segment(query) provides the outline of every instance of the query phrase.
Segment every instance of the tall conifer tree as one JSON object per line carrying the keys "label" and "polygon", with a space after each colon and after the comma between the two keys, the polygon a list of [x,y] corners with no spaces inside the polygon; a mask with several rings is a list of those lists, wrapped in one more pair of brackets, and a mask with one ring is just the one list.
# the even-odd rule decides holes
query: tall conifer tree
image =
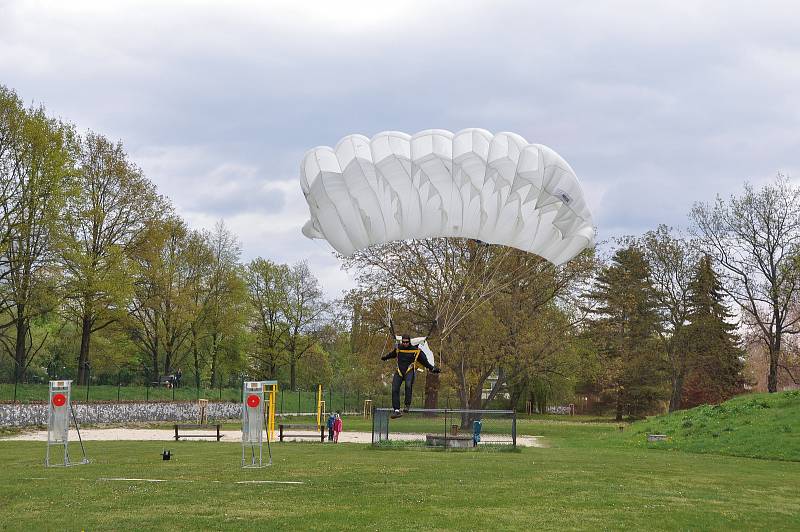
{"label": "tall conifer tree", "polygon": [[597,351],[602,369],[600,387],[615,394],[616,419],[621,420],[624,414],[641,415],[666,395],[665,369],[656,335],[662,320],[657,310],[657,303],[649,278],[649,267],[642,252],[633,245],[616,251],[608,265],[597,275],[595,287],[587,296],[594,304],[590,311],[594,317],[589,324],[588,333]]}
{"label": "tall conifer tree", "polygon": [[740,339],[736,333],[736,325],[731,323],[732,317],[724,302],[725,298],[717,274],[713,269],[710,257],[704,256],[699,262],[689,288],[689,298],[690,310],[687,331],[689,347],[692,353],[693,367],[688,367],[686,373],[687,380],[682,399],[682,407],[689,407],[704,403],[717,403],[725,400],[742,390],[743,380],[741,373],[743,365],[743,351],[740,345]]}

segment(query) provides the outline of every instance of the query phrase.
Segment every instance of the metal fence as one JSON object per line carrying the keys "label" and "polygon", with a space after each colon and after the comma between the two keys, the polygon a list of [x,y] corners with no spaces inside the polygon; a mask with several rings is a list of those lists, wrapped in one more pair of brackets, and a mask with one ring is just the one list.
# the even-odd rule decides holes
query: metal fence
{"label": "metal fence", "polygon": [[[240,387],[197,388],[187,385],[170,388],[141,385],[126,385],[92,384],[88,386],[72,386],[72,395],[75,400],[83,403],[96,402],[193,402],[199,399],[207,399],[211,401],[233,402],[237,403],[241,401],[241,391]],[[317,409],[317,390],[297,390],[279,389],[276,405],[278,414],[285,415],[306,414],[315,413]],[[48,384],[4,384],[0,383],[0,403],[46,403],[48,395]],[[329,389],[323,389],[323,398],[326,412],[362,412],[365,399],[376,400],[371,396],[357,392]]]}
{"label": "metal fence", "polygon": [[412,408],[397,419],[392,418],[393,409],[387,408],[375,408],[373,412],[372,445],[401,447],[410,446],[441,447],[446,449],[455,448],[474,448],[484,446],[507,446],[517,448],[516,411],[509,410],[431,409]]}

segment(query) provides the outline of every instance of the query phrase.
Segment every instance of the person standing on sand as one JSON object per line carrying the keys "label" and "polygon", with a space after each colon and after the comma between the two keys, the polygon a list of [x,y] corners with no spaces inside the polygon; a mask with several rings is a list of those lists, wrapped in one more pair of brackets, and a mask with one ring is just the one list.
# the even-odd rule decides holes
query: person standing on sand
{"label": "person standing on sand", "polygon": [[334,427],[334,442],[338,444],[339,435],[343,429],[343,424],[341,416],[338,411],[335,416]]}
{"label": "person standing on sand", "polygon": [[336,417],[335,413],[331,412],[329,416],[326,424],[328,431],[328,441],[334,441],[334,428]]}

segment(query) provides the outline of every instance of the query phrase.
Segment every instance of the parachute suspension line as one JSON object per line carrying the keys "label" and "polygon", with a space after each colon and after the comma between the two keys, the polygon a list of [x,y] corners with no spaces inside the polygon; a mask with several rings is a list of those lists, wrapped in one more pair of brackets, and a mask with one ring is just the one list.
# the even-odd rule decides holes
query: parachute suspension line
{"label": "parachute suspension line", "polygon": [[446,299],[440,299],[436,310],[437,320],[444,314],[442,334],[446,329],[446,325],[450,319],[450,310],[453,297],[452,273],[456,270],[453,259],[454,255],[450,250],[450,239],[445,239],[445,253],[444,268],[450,268],[451,276],[445,274],[440,280],[447,293]]}
{"label": "parachute suspension line", "polygon": [[[385,355],[388,352],[387,349],[390,345],[389,338],[387,337],[384,342],[384,347],[381,353],[381,356]],[[395,341],[393,339],[391,345],[394,345]]]}
{"label": "parachute suspension line", "polygon": [[451,244],[449,239],[445,239],[445,255],[444,266],[450,270],[450,275],[445,274],[440,280],[447,296],[445,299],[440,299],[437,311],[437,322],[440,316],[444,316],[440,330],[443,337],[448,334],[448,323],[450,322],[453,309],[453,298],[455,290],[453,283],[453,278],[456,271],[455,260],[455,254],[450,250]]}
{"label": "parachute suspension line", "polygon": [[535,270],[537,266],[535,262],[533,265],[525,264],[514,270],[513,273],[508,280],[494,287],[485,293],[482,299],[473,303],[455,323],[454,327],[458,325],[462,320],[479,306],[486,299],[490,298],[508,287],[515,282],[521,279]]}
{"label": "parachute suspension line", "polygon": [[[504,249],[500,259],[491,264],[487,251],[480,253],[480,248],[473,257],[459,289],[450,284],[449,289],[449,296],[446,302],[441,305],[442,309],[445,313],[445,318],[440,329],[442,338],[448,336],[463,319],[488,297],[491,290],[491,281],[502,263],[510,252],[509,248]],[[464,296],[475,291],[479,292],[475,297],[471,298]],[[488,245],[484,249],[489,250]],[[484,269],[479,272],[479,268]],[[453,297],[457,293],[457,297]]]}
{"label": "parachute suspension line", "polygon": [[[473,286],[477,283],[478,287],[485,286],[485,281],[486,277],[485,273],[487,252],[475,254],[461,284],[461,288],[450,309],[446,326],[448,335],[454,329],[457,323],[463,319],[463,313],[464,309],[468,304],[468,300],[465,301],[465,294],[472,294]],[[477,271],[483,266],[484,272]]]}
{"label": "parachute suspension line", "polygon": [[394,327],[392,311],[393,305],[393,296],[389,290],[386,299],[386,311],[390,334],[392,342],[396,342],[396,333]]}
{"label": "parachute suspension line", "polygon": [[[472,310],[477,305],[472,305],[473,302],[480,303],[486,298],[485,293],[491,285],[490,281],[494,274],[491,267],[488,246],[485,246],[486,251],[482,253],[477,253],[466,275],[465,282],[462,284],[460,293],[453,309],[450,330],[456,327]],[[477,283],[478,294],[470,301],[464,301],[464,295],[469,288],[470,292]],[[505,259],[508,250],[505,250],[504,255],[501,257],[500,262]],[[476,270],[480,267],[484,269],[479,272]]]}
{"label": "parachute suspension line", "polygon": [[[484,263],[485,269],[479,281],[480,293],[469,301],[465,301],[455,304],[442,331],[443,338],[448,335],[470,314],[486,301],[515,282],[537,269],[537,264],[523,264],[513,269],[508,279],[498,284],[492,282],[503,264],[511,252],[510,248],[506,247],[498,259],[492,264]],[[474,283],[477,276],[473,278],[470,274],[467,278],[473,281],[462,286],[462,296],[467,287]]]}
{"label": "parachute suspension line", "polygon": [[[443,338],[447,336],[452,332],[454,323],[458,320],[464,305],[464,294],[467,293],[467,289],[472,287],[477,276],[476,271],[483,261],[482,257],[473,257],[460,285],[460,290],[453,282],[448,283],[448,297],[443,309],[445,312],[445,318],[441,329]],[[455,255],[453,252],[453,257],[451,268],[454,275],[457,270],[455,259]],[[451,274],[451,279],[455,276]]]}

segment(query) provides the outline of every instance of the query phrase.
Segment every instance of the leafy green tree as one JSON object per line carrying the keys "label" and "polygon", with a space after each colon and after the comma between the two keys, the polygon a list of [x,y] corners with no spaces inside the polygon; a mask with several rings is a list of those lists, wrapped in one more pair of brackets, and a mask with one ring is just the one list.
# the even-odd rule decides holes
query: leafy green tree
{"label": "leafy green tree", "polygon": [[[342,332],[338,335],[331,333],[322,335],[322,344],[329,353],[342,353],[334,360],[334,384],[339,389],[346,387],[357,390],[369,396],[380,395],[388,391],[387,367],[380,357],[391,349],[392,344],[385,321],[386,299],[376,298],[374,292],[358,287],[349,291],[339,303],[338,308],[342,313],[332,313],[334,320],[325,329],[333,328]],[[339,367],[346,368],[339,372]]]}
{"label": "leafy green tree", "polygon": [[[0,312],[4,312],[13,304],[7,278],[11,275],[11,264],[9,260],[9,252],[14,228],[14,224],[17,220],[17,212],[20,206],[16,200],[18,185],[20,180],[19,173],[21,169],[16,162],[24,144],[23,128],[26,117],[26,111],[22,101],[15,92],[0,84],[0,210],[0,278]],[[4,330],[14,322],[9,321],[1,325]]]}
{"label": "leafy green tree", "polygon": [[0,134],[3,138],[2,186],[3,216],[6,227],[3,231],[6,235],[3,278],[4,319],[0,327],[4,333],[0,337],[4,351],[15,360],[15,382],[19,380],[28,365],[43,346],[47,335],[40,341],[35,341],[31,328],[31,322],[56,308],[59,302],[58,286],[60,273],[56,265],[57,256],[55,243],[61,230],[60,215],[66,200],[74,191],[73,179],[76,150],[75,136],[71,126],[47,116],[43,108],[21,109],[19,103],[6,92],[3,96],[2,125],[7,131]]}
{"label": "leafy green tree", "polygon": [[[449,357],[461,349],[460,345],[464,340],[453,341],[450,337],[467,321],[472,313],[484,311],[486,303],[503,293],[549,279],[549,286],[542,285],[544,297],[537,305],[544,304],[548,299],[565,297],[574,290],[582,270],[582,261],[573,261],[557,268],[537,256],[508,247],[488,245],[474,240],[454,238],[431,238],[370,247],[356,252],[345,260],[345,266],[355,272],[360,291],[366,300],[393,300],[395,322],[404,328],[425,334],[435,319],[438,325],[432,339],[434,349],[442,353],[443,365],[449,365]],[[440,376],[428,374],[425,380],[425,408],[436,408],[438,400]],[[388,330],[388,314],[384,311],[381,321]]]}
{"label": "leafy green tree", "polygon": [[202,271],[196,278],[197,285],[193,290],[193,301],[195,308],[191,340],[197,387],[200,385],[201,362],[208,361],[211,387],[218,385],[221,356],[227,357],[229,362],[236,364],[244,341],[244,328],[246,324],[248,308],[247,292],[239,259],[241,251],[235,235],[225,227],[224,222],[218,222],[212,232],[203,232],[201,241],[197,247],[200,252],[196,267]]}
{"label": "leafy green tree", "polygon": [[509,357],[505,371],[512,404],[515,408],[527,396],[537,407],[539,412],[545,412],[547,405],[553,401],[561,399],[569,401],[572,397],[581,360],[578,348],[579,338],[576,327],[583,320],[583,314],[577,315],[558,305],[551,303],[542,307],[534,314],[521,332],[518,343],[521,349]]}
{"label": "leafy green tree", "polygon": [[66,308],[69,316],[79,324],[81,336],[78,358],[78,383],[86,384],[92,334],[107,327],[124,317],[133,291],[133,266],[130,259],[133,249],[138,245],[147,226],[166,206],[158,196],[154,186],[128,158],[121,143],[113,143],[103,136],[89,132],[81,141],[76,179],[77,191],[68,199],[62,218],[65,230],[60,243],[61,263],[65,276]]}
{"label": "leafy green tree", "polygon": [[135,257],[138,267],[134,293],[129,314],[131,336],[140,348],[149,374],[156,381],[163,373],[175,370],[186,360],[192,323],[196,320],[197,308],[194,304],[194,292],[200,285],[198,278],[202,273],[202,269],[193,267],[191,260],[194,247],[202,245],[202,239],[191,233],[181,219],[171,216],[164,220],[149,225],[142,244],[136,248]]}
{"label": "leafy green tree", "polygon": [[269,379],[277,379],[278,369],[286,361],[283,349],[288,335],[288,322],[285,315],[285,304],[287,297],[289,269],[286,265],[278,264],[264,258],[257,258],[248,263],[245,275],[251,309],[251,313],[248,321],[251,339],[250,343],[249,356],[254,370]]}
{"label": "leafy green tree", "polygon": [[596,349],[602,370],[600,385],[615,395],[616,420],[621,420],[624,414],[640,415],[666,396],[664,384],[666,376],[657,335],[662,326],[661,317],[658,312],[658,302],[650,281],[650,269],[642,251],[632,244],[616,251],[608,265],[603,268],[597,276],[593,287],[585,297],[594,305],[588,309],[593,317],[587,326],[587,331]]}
{"label": "leafy green tree", "polygon": [[[210,291],[213,263],[213,253],[202,233],[197,232],[190,232],[186,253],[187,268],[189,272],[187,276],[190,284],[187,288],[188,294],[188,308],[190,335],[188,339],[194,373],[195,387],[199,389],[201,385],[202,376],[208,364],[209,358],[204,347],[207,334],[205,327],[205,320],[209,305]],[[216,374],[212,371],[211,386],[216,384]]]}
{"label": "leafy green tree", "polygon": [[[333,369],[331,363],[330,355],[324,350],[320,344],[316,343],[311,348],[307,350],[304,356],[298,360],[298,371],[297,384],[305,390],[312,390],[316,389],[317,385],[322,384],[325,389],[329,389],[333,376]],[[341,391],[347,388],[337,387],[336,390]],[[329,408],[333,405],[328,405]]]}

